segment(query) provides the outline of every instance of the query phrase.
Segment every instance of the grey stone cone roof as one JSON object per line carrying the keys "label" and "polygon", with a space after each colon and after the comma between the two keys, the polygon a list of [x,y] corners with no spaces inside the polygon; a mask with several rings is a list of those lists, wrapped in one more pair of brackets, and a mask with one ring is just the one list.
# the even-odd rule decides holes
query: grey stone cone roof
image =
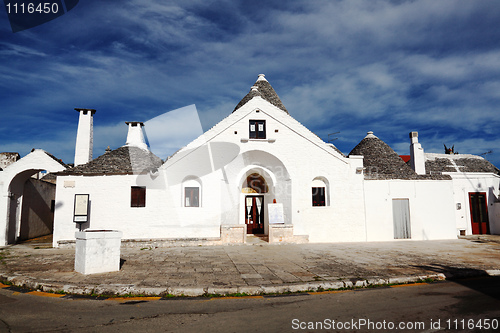
{"label": "grey stone cone roof", "polygon": [[91,175],[136,174],[145,173],[158,168],[163,164],[162,160],[151,152],[147,150],[131,146],[124,146],[106,153],[83,165],[80,165],[62,172],[59,172],[58,175]]}
{"label": "grey stone cone roof", "polygon": [[426,158],[425,166],[427,174],[450,172],[471,172],[492,173],[500,175],[500,170],[491,163],[480,156],[465,154],[450,155],[444,154],[425,154]]}
{"label": "grey stone cone roof", "polygon": [[367,136],[351,151],[349,155],[361,155],[365,157],[363,159],[365,179],[452,179],[448,176],[442,175],[425,176],[427,175],[418,175],[410,166],[406,164],[392,148],[376,136],[370,131]]}
{"label": "grey stone cone roof", "polygon": [[251,89],[251,90],[237,105],[233,111],[235,111],[245,104],[255,96],[260,96],[267,101],[275,106],[279,108],[288,114],[288,112],[275,91],[268,81],[264,79],[260,80],[258,79],[253,86],[257,87],[257,91]]}

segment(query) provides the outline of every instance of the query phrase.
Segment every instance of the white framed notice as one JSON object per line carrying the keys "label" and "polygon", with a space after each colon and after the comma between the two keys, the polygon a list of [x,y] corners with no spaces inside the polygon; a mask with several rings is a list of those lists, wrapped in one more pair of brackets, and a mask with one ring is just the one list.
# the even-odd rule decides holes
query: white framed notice
{"label": "white framed notice", "polygon": [[89,208],[89,194],[75,194],[74,207],[74,222],[77,223],[83,223],[88,222]]}
{"label": "white framed notice", "polygon": [[283,205],[282,203],[274,203],[272,204],[268,204],[268,206],[269,224],[284,224],[284,220]]}

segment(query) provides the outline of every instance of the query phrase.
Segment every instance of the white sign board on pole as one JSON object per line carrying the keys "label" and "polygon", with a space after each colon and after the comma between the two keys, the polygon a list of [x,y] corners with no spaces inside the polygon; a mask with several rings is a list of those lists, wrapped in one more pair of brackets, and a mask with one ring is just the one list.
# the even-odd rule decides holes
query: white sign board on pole
{"label": "white sign board on pole", "polygon": [[282,203],[274,203],[272,204],[268,204],[269,224],[284,224],[284,220],[283,205]]}
{"label": "white sign board on pole", "polygon": [[89,194],[75,194],[74,207],[74,222],[77,223],[83,223],[88,222],[89,208]]}

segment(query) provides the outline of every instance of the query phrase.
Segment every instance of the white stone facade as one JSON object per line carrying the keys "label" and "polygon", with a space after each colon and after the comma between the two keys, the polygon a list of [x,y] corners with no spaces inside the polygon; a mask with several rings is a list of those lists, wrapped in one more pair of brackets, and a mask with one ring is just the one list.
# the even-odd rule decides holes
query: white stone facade
{"label": "white stone facade", "polygon": [[[365,178],[363,156],[344,156],[331,145],[324,142],[293,118],[275,100],[273,104],[260,93],[258,83],[266,79],[260,75],[247,101],[237,106],[236,110],[211,129],[173,155],[157,170],[143,174],[111,175],[67,175],[58,177],[54,239],[54,245],[73,239],[76,226],[72,221],[74,194],[90,194],[91,207],[90,220],[83,228],[121,230],[125,239],[219,239],[228,243],[245,243],[248,204],[255,196],[264,209],[274,201],[283,205],[284,224],[270,230],[269,217],[264,213],[262,232],[275,242],[307,239],[311,242],[393,241],[395,236],[394,200],[404,200],[408,207],[409,239],[420,240],[457,238],[457,229],[470,222],[460,216],[455,209],[463,191],[457,177],[435,179],[425,176],[425,156],[414,131],[411,135],[412,166],[417,171],[414,177],[406,179],[381,179]],[[248,193],[247,179],[251,174],[261,177],[267,187],[266,193]],[[131,189],[134,185],[146,188],[145,207],[131,207]],[[313,188],[324,188],[324,205],[313,206]],[[143,143],[139,123],[126,141]],[[262,127],[266,137],[252,138],[252,124]],[[496,177],[489,174],[481,183],[489,188],[495,184],[489,182]],[[491,219],[495,220],[496,209],[492,207]],[[492,231],[497,232],[496,222],[492,221]],[[464,201],[462,213],[468,208]],[[189,198],[187,193],[197,193]],[[372,133],[368,138],[376,138]]]}
{"label": "white stone facade", "polygon": [[[490,233],[500,233],[499,175],[488,172],[449,172],[440,172],[438,177],[426,171],[426,162],[433,156],[424,153],[415,132],[410,133],[413,170],[405,164],[393,150],[370,132],[365,139],[373,145],[375,153],[345,156],[332,145],[326,143],[289,115],[261,74],[255,85],[234,111],[212,128],[164,161],[150,154],[142,132],[143,122],[130,122],[126,145],[79,166],[58,174],[55,201],[53,243],[55,247],[74,241],[79,225],[74,222],[75,194],[88,194],[90,199],[88,221],[80,226],[85,230],[119,230],[125,240],[191,240],[234,244],[245,243],[247,233],[266,234],[270,243],[301,242],[339,242],[384,241],[399,239],[423,240],[456,238],[459,233],[472,234],[468,199],[471,192],[487,192]],[[268,205],[275,202],[281,205],[284,224],[273,224],[268,215]],[[107,159],[121,165],[98,165]],[[83,142],[91,142],[88,138],[82,137]]]}
{"label": "white stone facade", "polygon": [[[74,194],[90,193],[91,209],[89,228],[121,230],[125,239],[178,238],[205,238],[220,237],[221,225],[245,225],[245,197],[250,194],[241,192],[248,174],[257,173],[264,178],[269,188],[268,193],[264,193],[264,207],[275,200],[284,205],[285,224],[293,225],[293,234],[306,235],[314,242],[365,241],[365,231],[363,194],[363,175],[355,170],[362,167],[362,158],[346,158],[316,136],[286,113],[257,96],[230,115],[209,131],[168,159],[155,176],[147,175],[81,176],[59,176],[56,197],[56,211],[54,235],[54,247],[59,241],[74,239],[75,225],[72,220]],[[327,206],[322,207],[311,207],[311,185],[315,179],[322,179],[326,185]],[[252,119],[266,120],[267,139],[248,139],[249,123]],[[131,186],[146,186],[146,207],[130,207],[130,190]],[[185,187],[199,186],[199,207],[185,207],[184,197]],[[265,213],[264,224],[264,233],[269,234],[269,220]]]}
{"label": "white stone facade", "polygon": [[409,203],[411,232],[411,239],[416,240],[449,239],[456,238],[455,219],[453,208],[453,185],[451,180],[366,180],[365,185],[367,236],[367,241],[389,241],[394,239],[393,213],[392,208],[393,200],[407,199]]}

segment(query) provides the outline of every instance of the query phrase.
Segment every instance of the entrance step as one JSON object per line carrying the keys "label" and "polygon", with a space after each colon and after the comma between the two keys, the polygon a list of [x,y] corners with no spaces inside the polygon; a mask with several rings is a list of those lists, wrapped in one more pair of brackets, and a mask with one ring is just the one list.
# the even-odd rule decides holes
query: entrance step
{"label": "entrance step", "polygon": [[43,249],[52,248],[52,243],[53,235],[51,234],[49,235],[43,236],[26,240],[22,240],[17,243],[21,244],[37,249]]}
{"label": "entrance step", "polygon": [[259,245],[268,244],[268,237],[267,235],[251,234],[247,234],[246,240],[246,244],[253,245]]}

